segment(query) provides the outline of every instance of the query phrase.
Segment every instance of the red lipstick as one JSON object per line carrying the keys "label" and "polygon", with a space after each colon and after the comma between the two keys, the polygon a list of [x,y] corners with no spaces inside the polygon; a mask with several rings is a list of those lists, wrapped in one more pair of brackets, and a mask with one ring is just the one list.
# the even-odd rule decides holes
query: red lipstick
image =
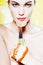
{"label": "red lipstick", "polygon": [[27,18],[17,18],[18,20],[23,21]]}

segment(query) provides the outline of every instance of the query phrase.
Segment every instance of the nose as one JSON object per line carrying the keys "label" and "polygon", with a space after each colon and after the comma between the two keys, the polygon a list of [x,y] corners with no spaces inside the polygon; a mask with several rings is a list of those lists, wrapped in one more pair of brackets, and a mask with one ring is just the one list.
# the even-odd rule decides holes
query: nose
{"label": "nose", "polygon": [[21,5],[19,12],[19,15],[22,16],[24,15],[24,9]]}

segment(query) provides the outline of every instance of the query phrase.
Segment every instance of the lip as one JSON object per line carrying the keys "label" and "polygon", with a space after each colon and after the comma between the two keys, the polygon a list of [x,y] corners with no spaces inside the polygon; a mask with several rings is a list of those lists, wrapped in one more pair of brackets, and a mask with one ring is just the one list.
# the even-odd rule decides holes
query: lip
{"label": "lip", "polygon": [[18,20],[23,21],[27,18],[26,17],[24,18],[17,18]]}

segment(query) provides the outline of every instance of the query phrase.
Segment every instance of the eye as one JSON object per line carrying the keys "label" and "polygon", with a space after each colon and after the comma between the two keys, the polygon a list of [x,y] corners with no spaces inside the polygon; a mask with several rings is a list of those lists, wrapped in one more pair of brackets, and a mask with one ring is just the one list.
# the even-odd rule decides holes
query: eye
{"label": "eye", "polygon": [[32,4],[28,3],[26,4],[24,5],[30,7],[31,7]]}
{"label": "eye", "polygon": [[15,4],[11,4],[15,7],[19,6],[19,4],[17,3],[13,3]]}

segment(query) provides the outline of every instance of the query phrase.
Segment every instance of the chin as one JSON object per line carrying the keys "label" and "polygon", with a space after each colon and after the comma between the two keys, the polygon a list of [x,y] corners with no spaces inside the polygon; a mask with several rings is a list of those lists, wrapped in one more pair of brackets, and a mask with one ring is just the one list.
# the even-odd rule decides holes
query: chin
{"label": "chin", "polygon": [[17,26],[21,27],[25,27],[27,23],[28,22],[22,21],[24,22],[19,22],[17,23],[16,21]]}
{"label": "chin", "polygon": [[17,26],[21,27],[25,27],[27,23],[23,23],[25,24],[17,24]]}

